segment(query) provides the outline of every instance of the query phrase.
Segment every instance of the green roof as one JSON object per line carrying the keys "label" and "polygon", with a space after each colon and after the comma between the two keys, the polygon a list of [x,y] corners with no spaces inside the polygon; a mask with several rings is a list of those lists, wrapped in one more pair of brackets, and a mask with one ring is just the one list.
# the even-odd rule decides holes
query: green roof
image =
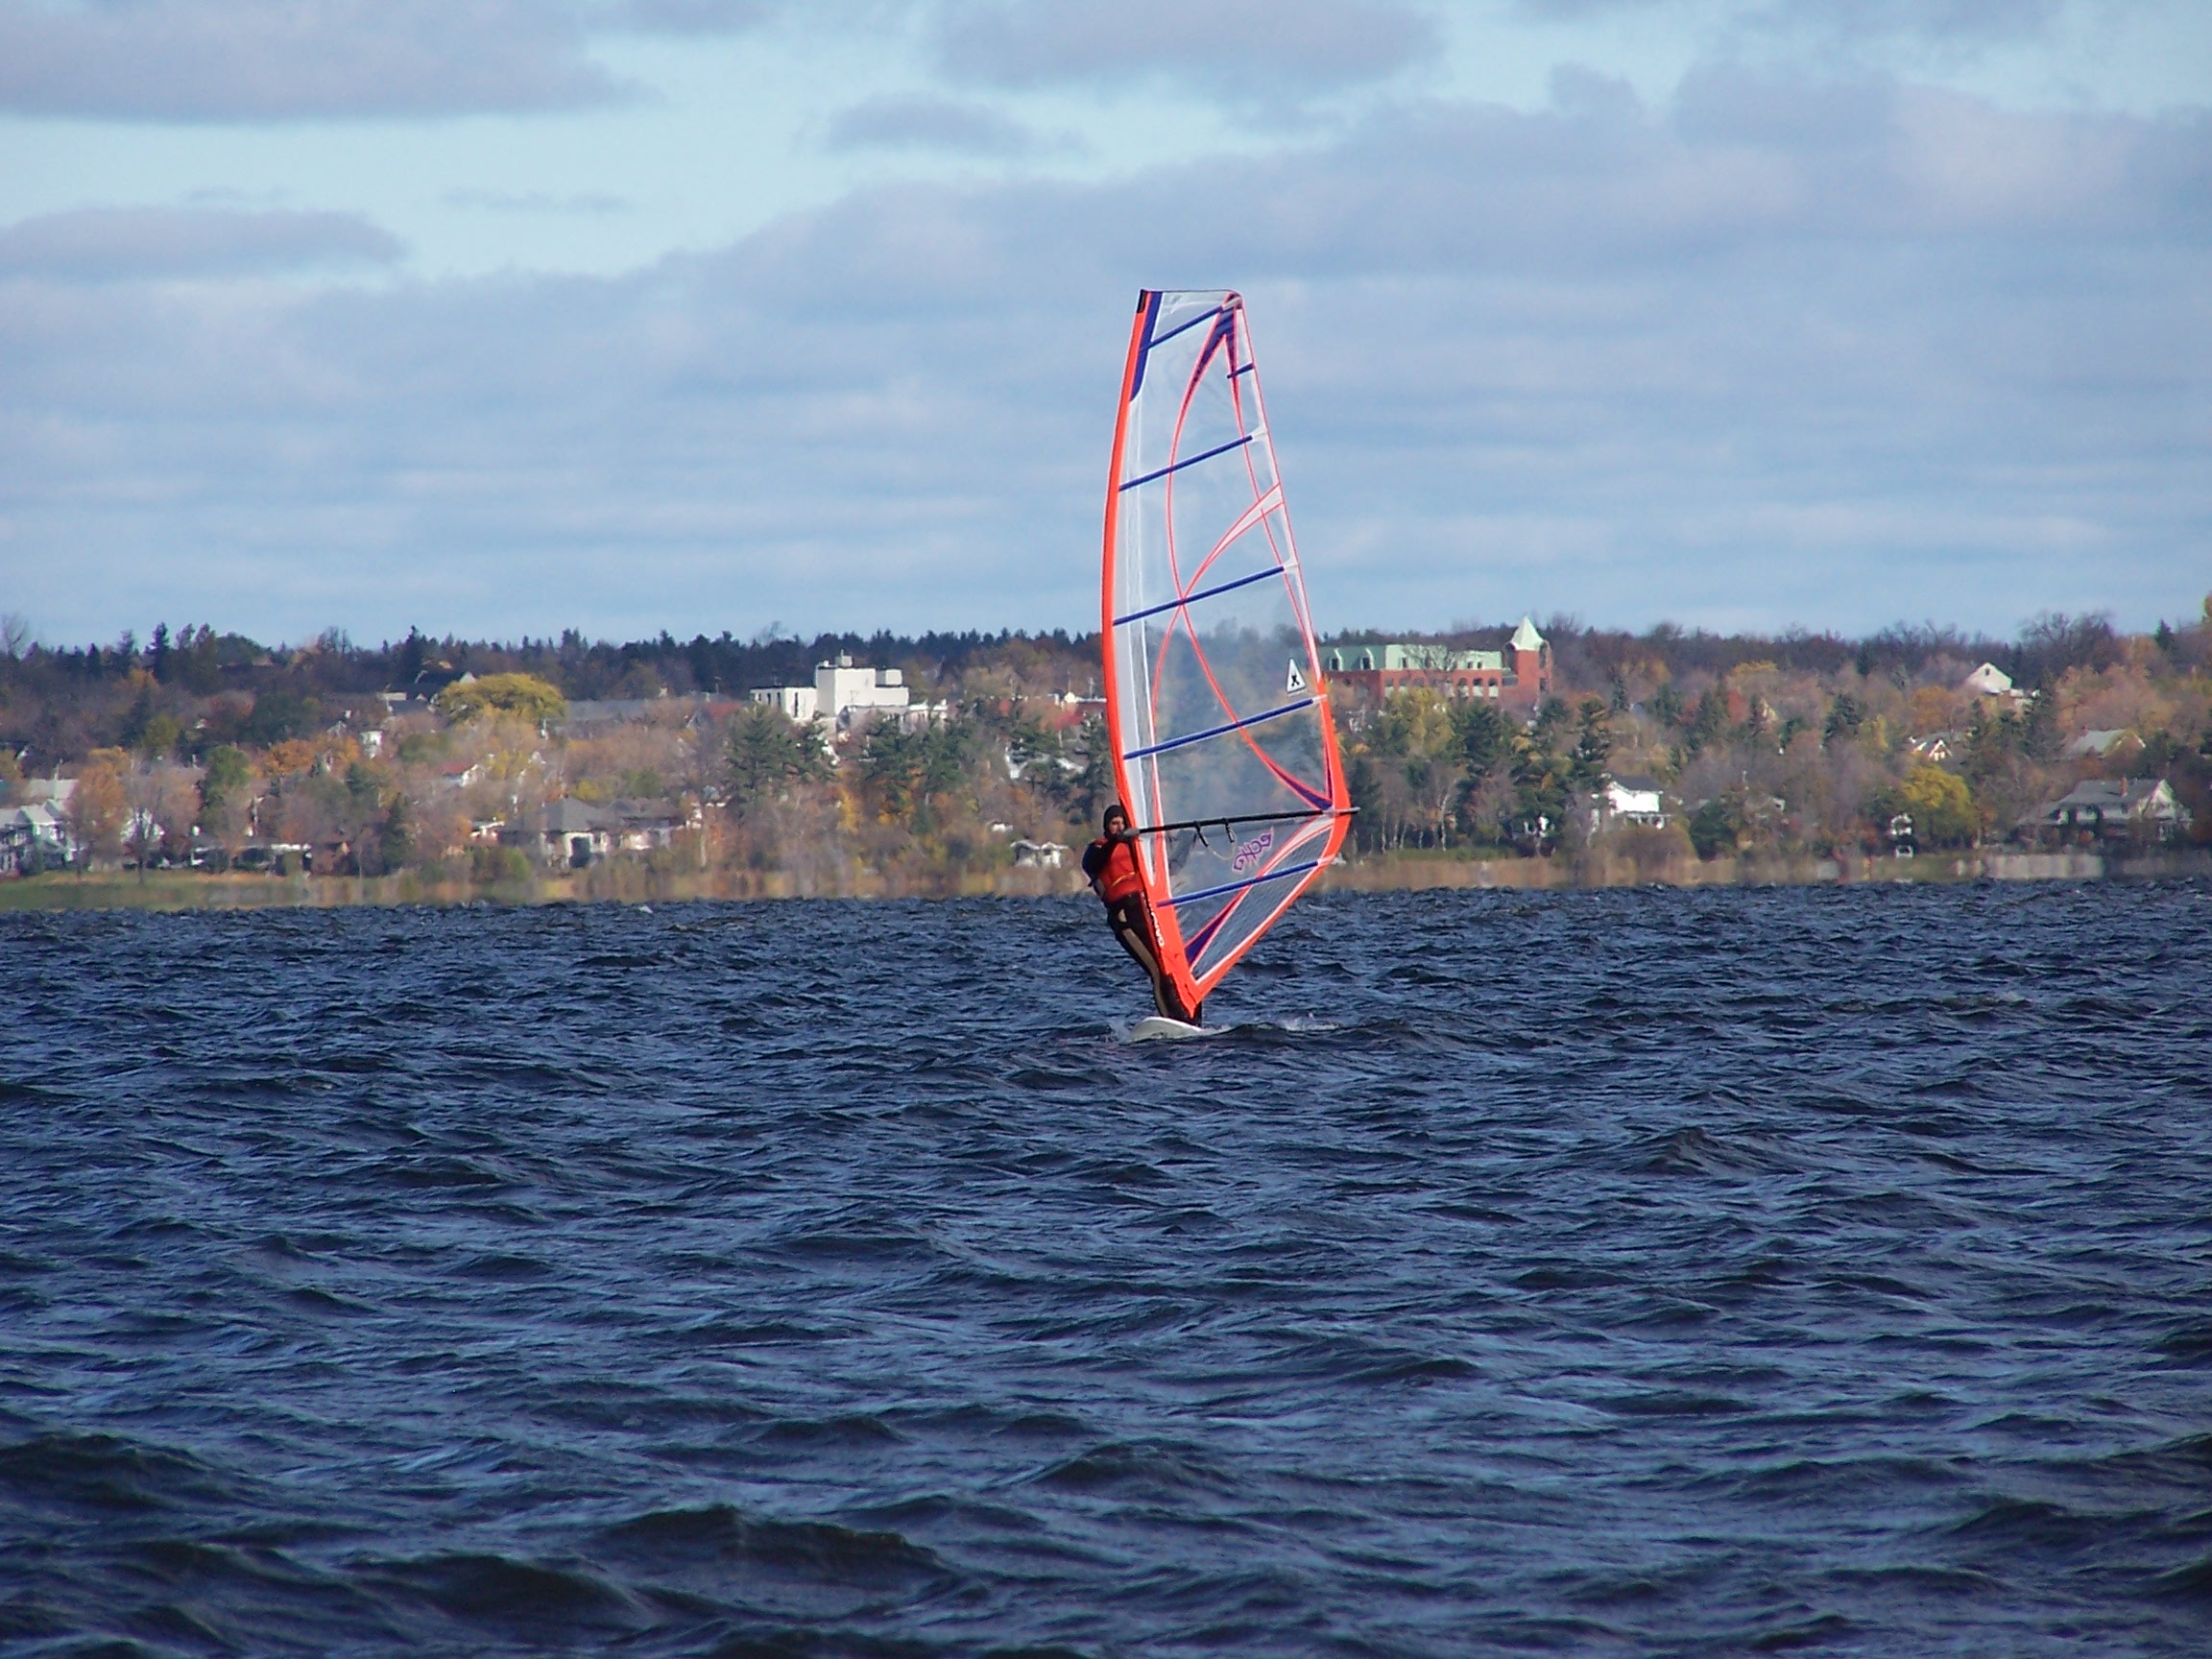
{"label": "green roof", "polygon": [[1328,672],[1376,670],[1403,672],[1503,671],[1503,655],[1496,651],[1457,651],[1439,645],[1401,642],[1374,642],[1336,645],[1322,648],[1323,668]]}

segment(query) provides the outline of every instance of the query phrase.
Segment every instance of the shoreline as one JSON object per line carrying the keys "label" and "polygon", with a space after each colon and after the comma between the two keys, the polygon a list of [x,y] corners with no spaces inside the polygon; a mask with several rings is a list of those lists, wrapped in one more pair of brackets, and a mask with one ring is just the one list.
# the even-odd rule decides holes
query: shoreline
{"label": "shoreline", "polygon": [[[366,878],[153,872],[50,873],[0,882],[0,914],[75,911],[219,911],[431,904],[441,906],[814,899],[1042,898],[1080,894],[1085,886],[1074,870],[1010,870],[924,881],[850,871],[842,881],[824,883],[779,874],[679,872],[635,864],[610,864],[579,875],[560,874],[479,885],[465,881],[424,881],[413,873]],[[1913,857],[1674,859],[1659,869],[1642,869],[1625,859],[1465,858],[1430,853],[1387,854],[1343,864],[1328,872],[1313,890],[1321,893],[1451,890],[1565,891],[1634,886],[1707,887],[2182,879],[2212,876],[2212,848],[2106,854],[2093,852],[2032,853],[1976,850]]]}

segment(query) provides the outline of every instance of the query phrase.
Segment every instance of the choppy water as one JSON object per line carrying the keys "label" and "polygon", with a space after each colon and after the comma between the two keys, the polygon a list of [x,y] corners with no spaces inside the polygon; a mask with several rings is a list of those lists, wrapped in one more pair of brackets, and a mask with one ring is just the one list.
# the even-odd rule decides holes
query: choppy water
{"label": "choppy water", "polygon": [[2204,1653],[2212,1616],[2212,888],[2181,885],[1345,898],[1309,902],[1208,1008],[1226,1037],[1132,1047],[1108,1023],[1144,1011],[1141,985],[1085,901],[0,919],[0,1647],[26,1653],[501,1653],[566,1647],[641,1654],[1731,1652],[1806,1645],[1841,1652]]}

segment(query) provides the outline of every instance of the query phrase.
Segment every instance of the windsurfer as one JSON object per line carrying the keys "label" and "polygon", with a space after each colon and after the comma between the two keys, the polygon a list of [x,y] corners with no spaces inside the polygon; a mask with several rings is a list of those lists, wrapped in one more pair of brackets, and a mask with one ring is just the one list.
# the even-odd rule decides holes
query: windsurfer
{"label": "windsurfer", "polygon": [[1105,810],[1102,834],[1086,848],[1081,865],[1094,891],[1104,903],[1109,924],[1125,951],[1144,970],[1150,980],[1159,1014],[1193,1025],[1201,1022],[1202,1005],[1185,1008],[1176,986],[1162,967],[1152,914],[1136,855],[1136,837],[1124,807],[1117,802]]}

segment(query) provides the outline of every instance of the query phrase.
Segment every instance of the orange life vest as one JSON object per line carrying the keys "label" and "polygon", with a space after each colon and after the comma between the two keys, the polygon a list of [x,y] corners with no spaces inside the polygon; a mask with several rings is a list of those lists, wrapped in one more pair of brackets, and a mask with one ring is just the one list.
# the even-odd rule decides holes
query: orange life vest
{"label": "orange life vest", "polygon": [[1102,837],[1093,845],[1105,847],[1104,860],[1098,874],[1104,901],[1111,904],[1142,891],[1143,885],[1132,843],[1120,840],[1109,841]]}

